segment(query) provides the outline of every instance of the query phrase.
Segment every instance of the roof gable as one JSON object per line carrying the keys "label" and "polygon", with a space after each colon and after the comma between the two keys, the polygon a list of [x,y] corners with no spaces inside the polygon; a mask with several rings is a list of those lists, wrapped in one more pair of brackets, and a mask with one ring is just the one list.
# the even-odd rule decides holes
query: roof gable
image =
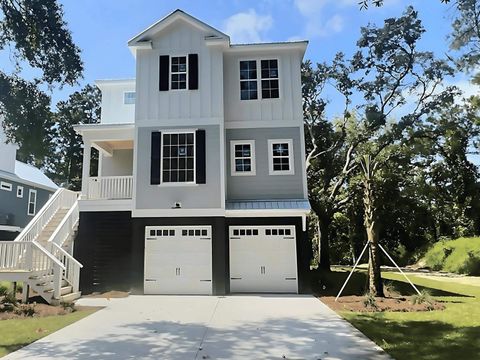
{"label": "roof gable", "polygon": [[168,15],[152,25],[128,41],[128,47],[134,47],[141,46],[147,42],[151,41],[153,37],[157,35],[169,26],[177,21],[182,20],[193,26],[212,34],[207,38],[215,38],[230,41],[229,36],[205,23],[179,9],[177,9]]}

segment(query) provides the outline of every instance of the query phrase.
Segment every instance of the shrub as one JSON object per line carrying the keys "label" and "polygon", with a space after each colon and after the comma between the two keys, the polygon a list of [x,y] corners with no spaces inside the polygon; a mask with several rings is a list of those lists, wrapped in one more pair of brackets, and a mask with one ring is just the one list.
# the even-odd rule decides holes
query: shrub
{"label": "shrub", "polygon": [[438,242],[428,250],[424,257],[425,265],[434,270],[441,270],[455,273],[471,275],[480,275],[480,237],[475,237],[471,238],[461,238],[454,240],[443,240]]}
{"label": "shrub", "polygon": [[2,285],[0,285],[0,297],[2,297],[6,295],[7,295],[8,291],[9,291],[8,286]]}
{"label": "shrub", "polygon": [[35,314],[35,305],[33,304],[25,304],[16,308],[15,311],[16,314],[25,316],[29,317],[33,317]]}
{"label": "shrub", "polygon": [[72,312],[76,311],[75,304],[72,302],[65,302],[61,301],[60,304],[64,310],[66,310],[68,312]]}
{"label": "shrub", "polygon": [[423,304],[432,305],[433,303],[433,299],[431,296],[430,292],[427,290],[424,290],[420,291],[420,294],[416,294],[411,296],[411,300],[412,304]]}
{"label": "shrub", "polygon": [[16,294],[13,293],[13,291],[9,292],[7,292],[7,293],[4,297],[0,302],[0,303],[6,305],[4,304],[9,304],[13,305],[13,306],[17,304]]}

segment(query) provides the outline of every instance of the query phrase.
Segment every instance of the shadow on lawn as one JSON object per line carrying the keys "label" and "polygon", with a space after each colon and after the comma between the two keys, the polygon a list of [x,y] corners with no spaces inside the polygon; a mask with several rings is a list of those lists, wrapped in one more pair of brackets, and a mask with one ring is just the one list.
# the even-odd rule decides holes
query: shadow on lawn
{"label": "shadow on lawn", "polygon": [[[312,292],[321,296],[336,296],[347,278],[349,273],[344,271],[334,271],[330,272],[318,271],[312,271]],[[366,293],[368,285],[366,272],[362,272],[354,272],[343,292],[341,296],[356,295],[362,296]],[[388,279],[384,279],[384,284],[389,284],[393,289],[396,292],[403,296],[410,296],[416,293],[412,286],[406,282]],[[433,288],[416,285],[416,286],[420,291],[427,290],[432,296],[445,297],[473,297],[468,295],[455,293]]]}
{"label": "shadow on lawn", "polygon": [[358,315],[349,319],[352,324],[364,333],[368,333],[370,338],[379,344],[384,348],[396,359],[429,359],[433,360],[446,359],[478,359],[480,352],[480,327],[476,326],[472,327],[465,327],[457,328],[447,323],[436,321],[406,321],[399,323],[395,321],[391,321],[385,320],[381,314],[375,315]]}

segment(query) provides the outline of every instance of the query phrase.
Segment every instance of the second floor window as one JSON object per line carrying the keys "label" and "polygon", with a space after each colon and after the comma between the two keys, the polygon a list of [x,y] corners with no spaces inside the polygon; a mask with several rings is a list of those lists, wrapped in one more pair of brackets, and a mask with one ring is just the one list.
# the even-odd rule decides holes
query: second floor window
{"label": "second floor window", "polygon": [[[264,60],[250,60],[240,61],[240,100],[254,100],[259,99],[259,91],[262,99],[266,99],[279,98],[279,83],[278,60],[274,59],[268,59]],[[260,77],[257,73],[257,68],[260,68]]]}
{"label": "second floor window", "polygon": [[136,94],[135,92],[125,92],[124,95],[124,104],[135,104]]}
{"label": "second floor window", "polygon": [[282,139],[280,140],[268,140],[269,148],[269,175],[294,175],[293,160],[293,141],[290,139]]}
{"label": "second floor window", "polygon": [[184,133],[164,133],[162,141],[162,183],[195,183],[195,132],[186,132]]}
{"label": "second floor window", "polygon": [[255,175],[255,143],[253,140],[241,141],[234,140],[236,141],[231,141],[231,162],[232,160],[231,172],[232,176],[249,175]]}
{"label": "second floor window", "polygon": [[171,57],[171,89],[175,90],[182,89],[187,89],[187,56],[180,56],[178,57]]}

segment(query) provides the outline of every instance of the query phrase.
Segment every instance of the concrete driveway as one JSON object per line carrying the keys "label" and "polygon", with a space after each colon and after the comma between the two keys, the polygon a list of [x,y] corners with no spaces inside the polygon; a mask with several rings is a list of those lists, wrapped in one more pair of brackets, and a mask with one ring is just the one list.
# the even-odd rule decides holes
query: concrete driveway
{"label": "concrete driveway", "polygon": [[204,296],[132,296],[121,299],[82,299],[78,302],[83,305],[108,305],[104,309],[3,358],[6,359],[146,359],[349,359],[390,359],[383,351],[317,299],[311,296],[265,295],[241,295],[224,297]]}

